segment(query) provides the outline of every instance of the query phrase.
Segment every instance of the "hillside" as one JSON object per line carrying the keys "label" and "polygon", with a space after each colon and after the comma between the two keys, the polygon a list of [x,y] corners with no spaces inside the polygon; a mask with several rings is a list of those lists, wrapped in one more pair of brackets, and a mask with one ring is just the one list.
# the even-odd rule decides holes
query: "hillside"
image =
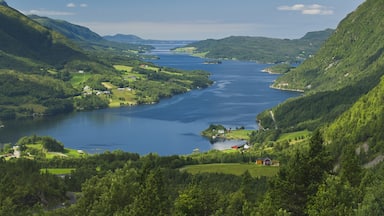
{"label": "hillside", "polygon": [[[20,62],[26,65],[34,65],[26,59],[33,59],[41,64],[52,65],[58,67],[62,67],[67,62],[73,59],[88,59],[76,46],[74,46],[71,42],[61,35],[55,32],[48,30],[17,11],[3,4],[4,5],[0,5],[0,30],[0,41],[2,42],[1,51],[4,53],[6,60],[12,59],[16,62]],[[7,66],[7,61],[1,60],[0,65]],[[55,56],[51,54],[55,52]],[[11,57],[16,56],[21,58]]]}
{"label": "hillside", "polygon": [[324,129],[325,131],[325,136],[328,141],[339,153],[342,146],[350,144],[358,144],[362,146],[363,142],[365,145],[365,155],[370,156],[363,159],[373,159],[372,156],[376,156],[384,151],[384,133],[382,132],[384,128],[384,97],[383,99],[384,91],[384,79],[382,78],[379,84],[367,94],[361,97],[349,110],[344,113],[330,125]]}
{"label": "hillside", "polygon": [[208,58],[219,59],[232,59],[256,61],[264,63],[295,62],[300,62],[315,54],[316,52],[333,31],[330,28],[323,31],[307,33],[303,38],[291,40],[289,39],[283,39],[260,37],[234,36],[217,40],[211,39],[192,43],[180,48],[175,49],[175,51],[188,52]]}
{"label": "hillside", "polygon": [[109,35],[102,37],[107,40],[112,41],[123,43],[141,43],[145,40],[135,35],[127,35],[121,34],[118,34],[114,35]]}
{"label": "hillside", "polygon": [[[43,26],[9,6],[1,0],[0,9],[0,71],[0,121],[29,117],[61,114],[78,110],[88,110],[144,103],[154,103],[165,97],[170,97],[176,94],[183,93],[195,88],[201,88],[210,86],[209,73],[201,71],[185,71],[163,68],[139,60],[138,53],[149,47],[147,46],[123,44],[107,41],[84,27],[78,26],[62,21],[53,21],[47,18],[41,18],[49,23],[56,23],[55,28],[60,28],[60,32]],[[136,47],[136,50],[132,50],[128,47]],[[69,39],[64,35],[68,35],[72,39]],[[85,46],[86,50],[79,46]]]}
{"label": "hillside", "polygon": [[[366,94],[380,82],[380,78],[384,73],[384,46],[382,42],[384,39],[384,31],[382,11],[384,7],[381,1],[367,1],[354,12],[350,14],[341,22],[333,35],[326,41],[324,45],[314,57],[309,59],[296,68],[277,79],[273,87],[283,89],[288,89],[301,90],[305,91],[304,96],[290,100],[278,106],[259,114],[257,118],[265,128],[273,128],[277,127],[282,130],[290,130],[313,129],[332,122],[341,114],[352,106],[362,95]],[[272,121],[270,111],[274,112],[276,122]]]}
{"label": "hillside", "polygon": [[384,49],[382,41],[384,40],[384,24],[384,17],[381,12],[384,8],[384,6],[381,1],[368,1],[359,7],[355,12],[348,15],[345,19],[341,21],[337,29],[325,43],[318,52],[315,57],[311,58],[294,70],[279,78],[273,86],[289,89],[299,89],[309,91],[326,91],[340,89],[357,83],[364,79],[375,75],[380,72],[382,61],[379,60],[384,53]]}
{"label": "hillside", "polygon": [[129,43],[124,43],[124,41],[118,42],[120,41],[115,42],[107,40],[96,33],[92,31],[88,28],[83,26],[73,24],[63,20],[57,20],[46,17],[42,17],[34,15],[28,17],[39,23],[47,28],[54,30],[62,34],[82,48],[89,50],[98,50],[108,48],[120,51],[144,52],[154,48],[148,45]]}

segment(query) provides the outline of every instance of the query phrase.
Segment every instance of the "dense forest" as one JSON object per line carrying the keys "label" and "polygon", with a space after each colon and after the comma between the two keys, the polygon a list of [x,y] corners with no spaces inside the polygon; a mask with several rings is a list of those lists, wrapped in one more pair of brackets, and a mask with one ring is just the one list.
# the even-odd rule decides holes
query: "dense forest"
{"label": "dense forest", "polygon": [[[0,159],[1,180],[0,189],[0,213],[10,215],[36,214],[41,215],[245,215],[380,215],[384,213],[380,207],[383,197],[381,192],[384,173],[383,165],[379,165],[369,169],[363,169],[353,147],[344,148],[338,163],[338,169],[333,169],[336,161],[325,145],[322,134],[316,130],[308,140],[295,147],[288,147],[284,153],[289,160],[282,160],[277,174],[261,174],[255,177],[250,173],[253,169],[257,169],[260,165],[253,164],[255,160],[248,161],[240,151],[224,152],[214,151],[183,156],[160,156],[153,154],[142,156],[132,153],[117,151],[93,155],[83,155],[64,157],[57,156],[53,158],[38,156],[40,151],[32,146],[43,145],[42,149],[63,146],[52,138],[34,136],[23,138],[17,143],[24,147],[21,154],[23,158],[7,160]],[[236,175],[217,172],[206,172],[190,173],[188,167],[213,163],[227,164],[226,163],[252,164],[248,170]],[[56,174],[52,172],[60,169],[71,168],[68,174]],[[256,158],[260,152],[252,150],[247,155]]]}

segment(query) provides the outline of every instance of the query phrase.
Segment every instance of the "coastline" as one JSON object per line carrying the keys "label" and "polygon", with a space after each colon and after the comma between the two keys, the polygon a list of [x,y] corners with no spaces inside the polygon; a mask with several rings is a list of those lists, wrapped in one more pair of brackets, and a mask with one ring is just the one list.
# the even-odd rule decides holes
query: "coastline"
{"label": "coastline", "polygon": [[297,92],[303,93],[306,91],[299,89],[293,89],[278,87],[273,86],[273,84],[269,86],[270,88],[278,90],[286,91]]}
{"label": "coastline", "polygon": [[268,70],[268,68],[264,68],[266,69],[261,70],[262,72],[270,74],[281,74],[281,73],[270,71],[272,70]]}

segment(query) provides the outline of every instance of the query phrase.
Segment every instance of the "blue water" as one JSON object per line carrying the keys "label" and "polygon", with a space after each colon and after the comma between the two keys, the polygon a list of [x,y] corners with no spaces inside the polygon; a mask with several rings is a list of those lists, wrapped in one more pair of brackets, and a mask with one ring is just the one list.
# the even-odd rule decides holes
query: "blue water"
{"label": "blue water", "polygon": [[221,124],[227,127],[235,128],[243,126],[247,129],[258,129],[255,120],[256,115],[264,110],[274,106],[290,97],[297,96],[297,93],[281,91],[269,88],[269,86],[278,75],[271,75],[260,71],[268,66],[251,62],[231,61],[225,61],[221,64],[204,64],[204,59],[178,54],[173,54],[162,46],[153,52],[161,58],[152,61],[158,65],[189,70],[204,70],[210,72],[214,84],[209,88],[193,91],[167,99],[163,99],[160,103],[153,105],[144,105],[112,109],[107,109],[89,112],[81,112],[50,118],[46,120],[18,121],[7,123],[6,127],[0,129],[0,143],[10,142],[15,143],[21,136],[32,135],[51,136],[62,142],[68,148],[80,149],[91,153],[106,151],[121,150],[143,154],[155,152],[161,155],[188,154],[197,148],[201,151],[206,151],[210,149],[224,149],[238,143],[240,141],[229,141],[212,144],[206,139],[199,135],[201,131],[207,128],[211,124]]}

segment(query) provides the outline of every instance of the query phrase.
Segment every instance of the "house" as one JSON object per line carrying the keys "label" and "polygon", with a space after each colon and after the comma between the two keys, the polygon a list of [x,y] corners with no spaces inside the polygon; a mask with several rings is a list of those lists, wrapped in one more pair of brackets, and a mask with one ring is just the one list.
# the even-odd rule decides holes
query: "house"
{"label": "house", "polygon": [[269,166],[272,165],[272,160],[270,158],[266,157],[267,158],[260,158],[256,160],[256,164],[259,165]]}

